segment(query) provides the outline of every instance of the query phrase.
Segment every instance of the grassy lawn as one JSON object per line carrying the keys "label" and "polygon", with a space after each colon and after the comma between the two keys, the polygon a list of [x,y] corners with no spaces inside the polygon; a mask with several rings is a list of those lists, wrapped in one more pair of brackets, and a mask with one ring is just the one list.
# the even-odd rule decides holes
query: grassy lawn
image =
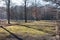
{"label": "grassy lawn", "polygon": [[[20,25],[14,25],[3,27],[6,29],[18,36],[22,38],[24,38],[29,35],[29,36],[34,37],[32,36],[37,37],[39,37],[36,35],[40,35],[40,36],[44,35],[48,33],[50,33],[54,34],[55,30],[52,30],[56,27],[55,26],[54,22],[48,21],[43,20],[45,21],[40,20],[42,21],[39,21],[30,22],[26,23],[22,22],[17,21],[19,22],[13,21],[10,22],[13,24],[17,24],[18,23]],[[9,39],[10,37],[8,36],[12,35],[3,29],[1,28],[0,28],[0,40]],[[23,25],[25,26],[22,26]],[[9,38],[8,39],[8,37],[9,37]]]}
{"label": "grassy lawn", "polygon": [[39,30],[50,33],[54,33],[55,31],[55,26],[56,26],[54,22],[50,21],[44,21],[46,20],[42,21],[43,20],[39,21],[35,21],[30,23],[24,23],[21,25],[26,25],[24,26],[32,28],[38,30]]}
{"label": "grassy lawn", "polygon": [[[42,35],[47,34],[45,32],[36,30],[34,29],[29,28],[22,26],[14,25],[16,26],[11,26],[5,27],[6,29],[13,33],[17,35],[21,35],[22,37],[22,38],[26,36],[27,36],[27,34],[30,36],[38,35]],[[6,40],[7,36],[12,35],[10,34],[6,31],[4,29],[0,28],[0,39],[4,39],[5,38]],[[2,37],[4,38],[1,38]]]}
{"label": "grassy lawn", "polygon": [[44,34],[44,32],[33,29],[22,26],[14,25],[16,26],[10,26],[5,28],[14,33],[21,32],[26,33],[24,32],[31,34],[42,34],[40,35]]}

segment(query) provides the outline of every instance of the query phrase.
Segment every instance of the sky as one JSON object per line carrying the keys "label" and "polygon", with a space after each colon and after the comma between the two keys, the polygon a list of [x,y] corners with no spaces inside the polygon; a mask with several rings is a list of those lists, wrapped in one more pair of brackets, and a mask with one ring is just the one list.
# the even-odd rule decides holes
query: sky
{"label": "sky", "polygon": [[[13,3],[15,3],[15,5],[22,5],[20,4],[24,1],[20,0],[12,0]],[[0,0],[1,2],[0,1],[0,6],[6,6],[4,4],[6,3]]]}
{"label": "sky", "polygon": [[23,4],[23,0],[13,0],[11,1],[17,5],[21,5],[22,2]]}
{"label": "sky", "polygon": [[[21,5],[23,2],[23,0],[12,0],[12,2],[16,5]],[[46,2],[42,0],[37,0],[37,2],[40,1],[40,4],[44,6],[45,5],[50,3],[48,2]],[[1,2],[0,1],[0,6],[6,6],[4,4],[6,3],[0,0]]]}

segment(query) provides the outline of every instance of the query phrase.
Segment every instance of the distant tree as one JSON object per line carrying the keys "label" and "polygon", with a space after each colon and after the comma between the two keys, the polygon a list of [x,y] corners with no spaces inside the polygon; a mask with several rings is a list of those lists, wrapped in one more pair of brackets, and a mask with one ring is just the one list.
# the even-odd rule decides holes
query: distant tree
{"label": "distant tree", "polygon": [[38,12],[38,6],[37,8],[38,4],[37,0],[34,0],[34,4],[32,5],[34,5],[33,9],[35,16],[35,20],[38,21],[38,15],[39,17]]}
{"label": "distant tree", "polygon": [[48,2],[51,1],[53,3],[60,5],[60,0],[43,0]]}

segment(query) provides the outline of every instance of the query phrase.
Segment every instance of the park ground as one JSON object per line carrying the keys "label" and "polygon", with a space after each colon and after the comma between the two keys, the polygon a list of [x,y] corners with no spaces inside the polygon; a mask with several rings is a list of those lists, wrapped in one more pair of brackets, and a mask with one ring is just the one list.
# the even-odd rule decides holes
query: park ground
{"label": "park ground", "polygon": [[[6,21],[2,21],[2,22],[0,22],[0,23],[4,28],[0,27],[0,40],[20,40],[17,38],[18,37],[24,40],[55,40],[56,30],[55,27],[56,27],[55,21],[51,21],[51,20],[29,21],[26,23],[18,20],[18,21],[13,21],[12,19],[11,24],[10,25],[6,23]],[[14,35],[18,36],[16,37]],[[9,32],[11,32],[10,34]],[[12,35],[11,33],[13,33]],[[7,30],[9,30],[7,31]],[[8,31],[10,31],[8,32]],[[15,34],[13,35],[13,34]],[[5,28],[5,29],[4,28]],[[6,30],[5,30],[6,29]]]}

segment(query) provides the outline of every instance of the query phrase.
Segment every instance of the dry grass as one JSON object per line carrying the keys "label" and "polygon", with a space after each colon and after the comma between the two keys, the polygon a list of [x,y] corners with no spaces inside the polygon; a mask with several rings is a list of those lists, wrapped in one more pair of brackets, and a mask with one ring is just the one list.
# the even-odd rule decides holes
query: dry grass
{"label": "dry grass", "polygon": [[[27,34],[31,36],[36,35],[42,35],[47,34],[45,32],[36,30],[34,29],[29,28],[22,26],[14,25],[16,26],[11,26],[5,27],[6,29],[15,34],[18,36],[19,35],[21,35],[22,38],[26,36],[27,36]],[[4,29],[0,28],[0,39],[6,39],[8,37],[6,36],[12,35],[10,34],[6,31]]]}
{"label": "dry grass", "polygon": [[[4,27],[11,32],[17,35],[17,36],[20,35],[23,39],[26,35],[29,35],[30,36],[40,35],[41,36],[41,35],[45,35],[47,32],[53,32],[54,30],[51,29],[54,28],[55,26],[54,22],[51,22],[51,21],[45,21],[45,20],[43,21],[41,20],[41,21],[34,21],[34,22],[30,22],[30,23],[24,23],[24,22],[20,22],[18,21],[18,22],[15,21],[11,21],[12,24],[17,24],[17,23],[20,24],[20,25],[12,25],[12,26],[7,26],[7,27]],[[5,31],[4,29],[0,28],[0,40],[6,39],[8,35],[9,36],[9,35],[12,35]],[[20,25],[26,25],[26,26],[20,26]],[[35,26],[31,26],[31,25],[35,25]],[[36,26],[36,25],[39,25],[39,26]],[[45,32],[46,30],[47,32]],[[29,28],[29,27],[31,27]],[[26,27],[27,26],[27,27]]]}

